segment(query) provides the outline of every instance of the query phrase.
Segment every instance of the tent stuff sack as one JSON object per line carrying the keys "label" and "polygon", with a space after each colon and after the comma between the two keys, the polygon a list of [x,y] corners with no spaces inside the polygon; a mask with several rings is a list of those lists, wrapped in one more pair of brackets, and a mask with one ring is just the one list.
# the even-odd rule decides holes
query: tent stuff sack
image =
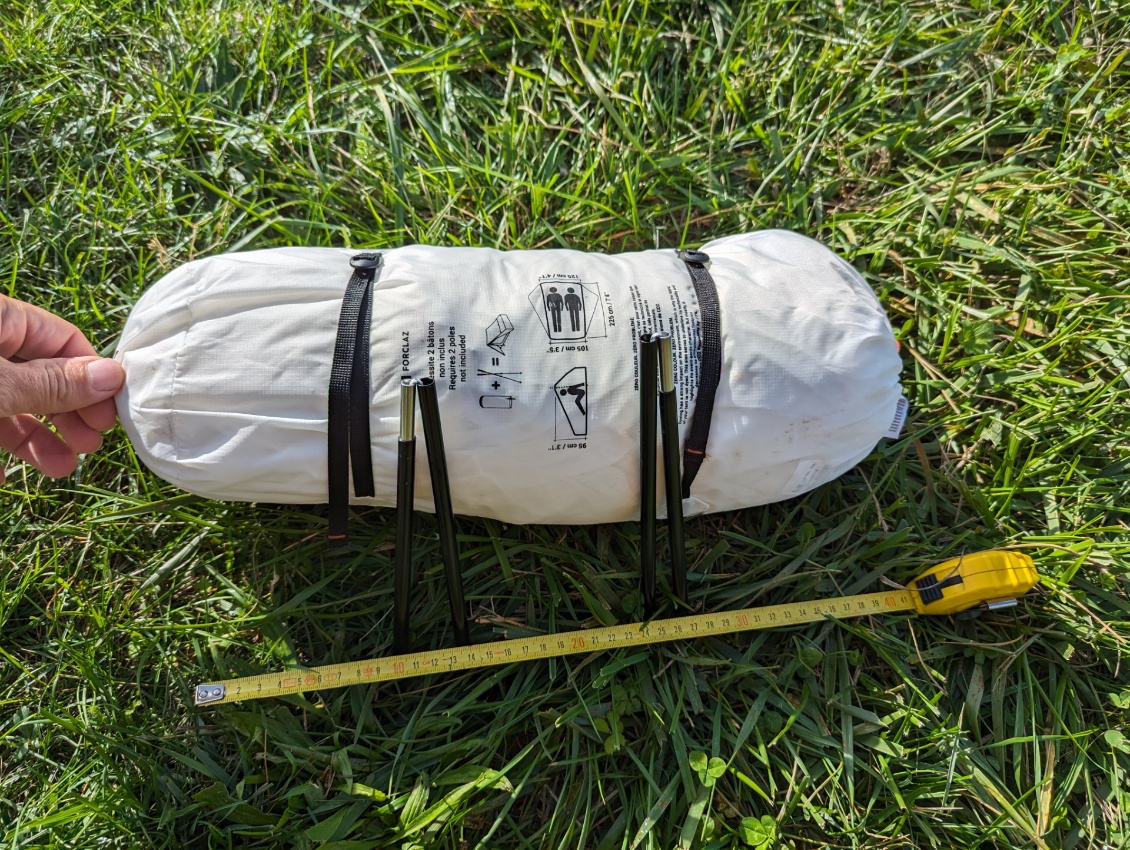
{"label": "tent stuff sack", "polygon": [[[673,337],[685,514],[723,511],[788,499],[838,477],[868,455],[906,409],[899,383],[900,360],[892,329],[873,292],[854,268],[812,239],[784,231],[763,231],[711,240],[699,253],[658,250],[612,255],[566,250],[505,251],[416,245],[372,253],[371,286],[352,312],[362,311],[356,358],[370,369],[353,398],[366,406],[373,495],[348,494],[352,504],[395,505],[401,379],[431,377],[437,386],[454,512],[518,523],[582,524],[631,520],[640,516],[638,341],[642,334],[667,330]],[[222,500],[312,504],[327,502],[329,395],[345,295],[359,275],[351,249],[283,248],[213,256],[180,266],[146,291],[129,316],[116,354],[128,377],[118,401],[119,416],[139,457],[159,476],[195,494]],[[432,511],[431,481],[422,461],[415,480],[415,508]]]}

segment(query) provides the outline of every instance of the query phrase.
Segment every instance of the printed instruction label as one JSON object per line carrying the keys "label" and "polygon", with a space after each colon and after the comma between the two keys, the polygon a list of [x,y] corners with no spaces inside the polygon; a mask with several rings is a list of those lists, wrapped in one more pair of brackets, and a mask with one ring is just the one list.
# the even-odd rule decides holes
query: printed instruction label
{"label": "printed instruction label", "polygon": [[546,449],[554,452],[586,450],[599,435],[599,425],[620,410],[631,379],[623,375],[624,386],[605,377],[615,363],[632,364],[638,389],[638,341],[641,334],[663,331],[671,335],[679,425],[686,425],[695,404],[701,366],[701,324],[693,284],[679,264],[672,266],[669,277],[663,269],[624,285],[568,265],[529,276],[516,292],[504,291],[503,281],[485,280],[501,291],[487,301],[459,301],[459,309],[446,310],[427,319],[412,311],[413,323],[407,321],[389,341],[387,350],[398,378],[428,375],[440,393],[458,392],[461,400],[453,404],[470,406],[477,426],[532,426],[530,415],[537,410],[537,427],[546,438]]}
{"label": "printed instruction label", "polygon": [[[430,321],[427,328],[425,343],[426,368],[428,376],[434,380],[438,387],[454,391],[462,384],[467,384],[469,376],[467,335],[458,331],[455,325],[437,326],[436,322]],[[414,372],[411,331],[401,331],[400,372],[406,375]]]}
{"label": "printed instruction label", "polygon": [[657,300],[653,302],[635,283],[628,288],[632,310],[629,327],[636,346],[634,354],[634,389],[639,390],[638,341],[642,334],[665,331],[671,334],[674,363],[675,384],[678,401],[678,424],[686,424],[698,390],[701,352],[701,327],[696,304],[692,296],[673,283],[668,285]]}

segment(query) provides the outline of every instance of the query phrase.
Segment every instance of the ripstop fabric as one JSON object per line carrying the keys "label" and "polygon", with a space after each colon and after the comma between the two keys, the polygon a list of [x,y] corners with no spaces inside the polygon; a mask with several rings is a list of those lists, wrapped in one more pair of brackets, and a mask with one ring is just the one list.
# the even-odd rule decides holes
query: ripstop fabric
{"label": "ripstop fabric", "polygon": [[[699,385],[700,325],[694,288],[686,266],[671,249],[609,255],[568,250],[507,251],[415,245],[384,251],[372,296],[370,423],[375,495],[354,504],[394,505],[400,379],[432,376],[437,384],[455,512],[517,523],[597,523],[638,519],[639,482],[637,338],[664,329],[673,336],[681,434],[685,436]],[[279,503],[327,502],[327,391],[342,296],[351,274],[351,249],[282,248],[212,256],[181,265],[146,291],[129,316],[116,354],[128,376],[118,402],[120,418],[138,455],[156,474],[184,489],[214,499]],[[846,472],[872,450],[898,410],[900,360],[891,327],[872,291],[855,269],[819,243],[798,234],[772,229],[717,239],[704,245],[721,308],[722,368],[705,461],[683,506],[688,514],[730,510],[794,497]],[[422,431],[418,428],[416,508],[433,509]]]}

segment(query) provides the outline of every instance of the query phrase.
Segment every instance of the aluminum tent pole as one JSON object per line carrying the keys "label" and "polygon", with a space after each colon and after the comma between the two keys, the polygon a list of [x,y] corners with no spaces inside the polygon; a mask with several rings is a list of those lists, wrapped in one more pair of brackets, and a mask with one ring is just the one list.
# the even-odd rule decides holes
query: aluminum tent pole
{"label": "aluminum tent pole", "polygon": [[457,544],[454,516],[451,502],[450,489],[435,383],[432,378],[422,378],[417,381],[417,391],[430,470],[435,509],[456,642],[461,645],[470,645],[466,605],[464,599],[460,561]]}
{"label": "aluminum tent pole", "polygon": [[416,379],[406,378],[401,381],[400,404],[400,431],[398,443],[398,460],[396,486],[396,506],[397,514],[396,551],[394,565],[394,628],[393,653],[400,654],[411,650],[409,621],[410,595],[413,583],[413,516],[416,440],[415,433]]}
{"label": "aluminum tent pole", "polygon": [[664,332],[653,335],[658,341],[659,373],[659,412],[662,436],[661,440],[664,470],[669,552],[671,567],[672,588],[678,600],[687,604],[686,559],[681,486],[680,451],[678,421],[678,403],[675,390],[673,353],[671,335]]}
{"label": "aluminum tent pole", "polygon": [[640,444],[640,538],[640,561],[641,589],[646,617],[653,616],[657,609],[656,590],[656,521],[657,429],[658,346],[652,335],[644,334],[639,339]]}

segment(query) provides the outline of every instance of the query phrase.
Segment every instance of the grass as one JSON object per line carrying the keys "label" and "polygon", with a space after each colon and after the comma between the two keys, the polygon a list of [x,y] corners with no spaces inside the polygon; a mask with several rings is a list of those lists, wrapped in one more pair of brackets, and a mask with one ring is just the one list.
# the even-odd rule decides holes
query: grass
{"label": "grass", "polygon": [[[334,2],[9,0],[0,10],[0,283],[8,293],[63,313],[108,351],[141,290],[177,264],[207,253],[291,244],[387,247],[409,243],[616,250],[698,244],[716,235],[774,226],[806,232],[848,257],[876,287],[903,341],[909,427],[840,480],[786,503],[690,521],[693,604],[705,611],[877,589],[958,553],[1011,544],[1036,556],[1043,583],[1017,610],[970,621],[893,616],[439,676],[198,712],[190,703],[194,682],[301,663],[330,663],[381,653],[390,639],[392,511],[358,513],[355,545],[343,555],[323,551],[324,508],[220,504],[185,495],[143,470],[120,431],[69,480],[54,482],[14,465],[0,494],[0,839],[3,847],[586,848],[1130,847],[1130,533],[1130,335],[1125,298],[1130,275],[1130,6],[1116,2],[697,2]],[[634,526],[522,527],[460,519],[477,638],[570,629],[631,617],[638,539]],[[433,646],[450,641],[433,523],[420,520],[421,584],[414,621]]]}

